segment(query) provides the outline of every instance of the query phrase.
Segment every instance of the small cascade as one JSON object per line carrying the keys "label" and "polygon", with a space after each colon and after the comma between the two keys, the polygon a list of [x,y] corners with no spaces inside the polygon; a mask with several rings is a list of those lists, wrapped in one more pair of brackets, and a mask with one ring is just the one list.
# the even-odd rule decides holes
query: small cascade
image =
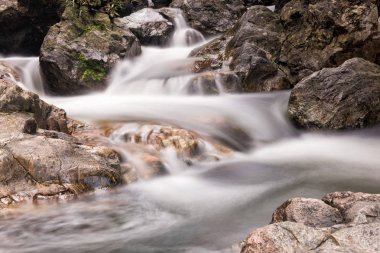
{"label": "small cascade", "polygon": [[43,81],[40,73],[39,58],[37,57],[10,57],[8,58],[0,58],[0,63],[3,63],[8,66],[15,69],[20,76],[21,81],[16,79],[18,78],[13,77],[16,82],[17,80],[18,85],[23,88],[27,90],[32,91],[40,95],[44,95],[45,94],[43,85]]}
{"label": "small cascade", "polygon": [[189,70],[192,64],[196,59],[187,57],[191,51],[206,40],[201,33],[189,27],[186,23],[181,11],[177,9],[170,9],[175,17],[175,32],[173,36],[171,46],[168,48],[143,47],[142,55],[134,59],[127,59],[119,63],[115,68],[110,78],[109,87],[106,92],[109,95],[122,93],[126,95],[134,95],[138,94],[151,95],[185,95],[189,93],[187,86],[193,75]]}
{"label": "small cascade", "polygon": [[205,39],[203,35],[198,31],[188,26],[186,21],[183,15],[181,10],[177,9],[173,9],[175,12],[175,24],[176,30],[173,37],[172,42],[172,46],[189,46],[203,42]]}

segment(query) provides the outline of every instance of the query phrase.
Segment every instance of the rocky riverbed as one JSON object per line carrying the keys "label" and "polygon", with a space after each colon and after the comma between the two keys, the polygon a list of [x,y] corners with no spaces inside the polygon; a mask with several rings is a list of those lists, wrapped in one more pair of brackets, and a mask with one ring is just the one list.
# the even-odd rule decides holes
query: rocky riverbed
{"label": "rocky riverbed", "polygon": [[[380,2],[375,0],[346,1],[310,0],[263,1],[243,0],[157,0],[131,1],[0,0],[0,63],[0,219],[10,228],[1,227],[0,238],[11,241],[0,248],[3,252],[70,252],[74,249],[83,252],[380,252],[380,227],[379,167],[380,79]],[[48,241],[50,232],[62,231],[62,240],[40,246],[33,244],[33,232],[42,231],[40,236]],[[82,232],[87,234],[84,240],[69,238]],[[266,226],[266,218],[275,208],[271,224]],[[35,206],[42,206],[48,210],[39,214]],[[86,202],[95,208],[85,214]],[[106,234],[116,237],[114,246]],[[98,237],[91,245],[90,234]],[[91,220],[90,224],[83,223],[84,216]],[[22,223],[31,225],[22,232]],[[253,227],[253,232],[239,244]],[[51,224],[43,220],[51,216]],[[81,224],[76,230],[74,220]]]}

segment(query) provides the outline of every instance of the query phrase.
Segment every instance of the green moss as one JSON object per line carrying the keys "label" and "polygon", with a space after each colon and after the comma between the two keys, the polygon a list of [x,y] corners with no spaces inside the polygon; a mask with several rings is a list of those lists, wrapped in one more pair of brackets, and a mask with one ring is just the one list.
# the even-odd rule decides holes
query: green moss
{"label": "green moss", "polygon": [[125,4],[124,0],[66,0],[66,5],[69,6],[76,7],[74,6],[81,8],[81,7],[85,7],[92,11],[93,12],[102,12],[108,14],[110,18],[114,18],[114,17],[118,16],[118,12],[124,8]]}
{"label": "green moss", "polygon": [[86,25],[83,30],[86,32],[88,32],[96,30],[102,31],[106,30],[106,25],[104,24],[99,24],[95,25]]}
{"label": "green moss", "polygon": [[86,81],[103,81],[107,74],[107,72],[105,69],[102,64],[95,60],[91,60],[87,59],[84,55],[80,54],[79,57],[80,64],[80,68],[83,73],[81,77],[81,80]]}

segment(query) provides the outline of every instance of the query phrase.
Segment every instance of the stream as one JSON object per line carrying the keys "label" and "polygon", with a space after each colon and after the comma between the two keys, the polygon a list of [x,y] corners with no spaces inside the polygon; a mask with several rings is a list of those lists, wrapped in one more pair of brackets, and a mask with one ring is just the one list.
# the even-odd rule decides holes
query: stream
{"label": "stream", "polygon": [[[123,122],[127,125],[144,122],[175,126],[191,130],[202,136],[225,143],[235,150],[234,154],[215,162],[199,162],[189,166],[170,152],[160,152],[161,157],[170,171],[169,175],[149,180],[144,180],[109,191],[101,190],[73,201],[46,205],[28,205],[20,209],[16,215],[2,217],[0,221],[0,252],[89,252],[166,253],[183,252],[194,253],[239,252],[237,244],[244,239],[256,227],[267,225],[275,208],[291,197],[310,197],[321,198],[324,194],[335,191],[351,191],[378,192],[380,188],[380,128],[338,132],[307,132],[296,129],[288,120],[286,110],[290,91],[249,94],[227,94],[223,88],[223,84],[217,80],[218,95],[204,95],[201,82],[196,92],[190,92],[188,85],[194,74],[189,73],[187,68],[195,59],[188,58],[189,53],[205,41],[200,33],[187,27],[179,14],[173,39],[170,46],[164,48],[144,47],[141,56],[121,62],[115,67],[111,75],[108,88],[102,92],[73,97],[51,97],[45,92],[39,69],[38,57],[8,57],[0,60],[19,69],[23,78],[19,85],[40,95],[42,99],[66,110],[69,117],[88,123],[105,122]],[[117,142],[112,138],[111,143],[117,146]],[[243,135],[230,129],[238,129]],[[226,124],[232,127],[222,127]]]}

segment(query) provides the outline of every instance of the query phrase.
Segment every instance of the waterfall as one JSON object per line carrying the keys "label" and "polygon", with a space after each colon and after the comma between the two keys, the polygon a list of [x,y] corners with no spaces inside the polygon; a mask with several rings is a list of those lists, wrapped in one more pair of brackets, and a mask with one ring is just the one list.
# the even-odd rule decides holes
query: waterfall
{"label": "waterfall", "polygon": [[[189,71],[189,67],[196,59],[188,57],[191,51],[206,41],[199,32],[188,27],[180,11],[176,13],[175,23],[176,29],[170,46],[165,48],[143,47],[141,56],[119,62],[111,72],[107,90],[98,93],[72,97],[55,97],[44,93],[42,79],[39,72],[38,58],[15,57],[1,58],[0,62],[19,71],[21,79],[19,85],[40,95],[44,100],[66,110],[69,117],[91,124],[102,122],[122,124],[106,140],[121,156],[124,164],[133,164],[141,181],[109,192],[98,192],[63,205],[38,206],[21,209],[18,214],[3,220],[0,224],[0,251],[15,253],[22,252],[107,252],[150,253],[163,252],[234,253],[232,246],[245,238],[254,226],[268,225],[273,210],[289,197],[320,197],[328,192],[346,190],[370,192],[379,190],[380,146],[379,129],[341,132],[319,132],[307,133],[295,128],[286,115],[289,91],[249,94],[229,94],[220,75],[216,73],[215,82],[218,94],[211,96],[205,94],[203,80]],[[199,144],[202,154],[214,154],[217,143],[230,149],[232,154],[217,161],[187,161],[170,148],[154,152],[166,167],[168,175],[145,181],[148,165],[128,144],[125,139],[139,131],[142,143],[147,142],[148,136],[163,126],[171,126],[192,131],[203,140]],[[195,89],[189,92],[189,82],[195,78]]]}

